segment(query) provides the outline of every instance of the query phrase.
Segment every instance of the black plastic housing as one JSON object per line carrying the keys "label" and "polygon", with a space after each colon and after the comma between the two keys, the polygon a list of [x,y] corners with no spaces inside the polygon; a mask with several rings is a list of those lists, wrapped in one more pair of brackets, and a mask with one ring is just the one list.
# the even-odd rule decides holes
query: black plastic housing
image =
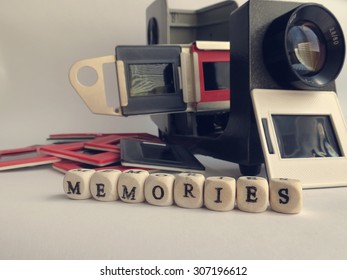
{"label": "black plastic housing", "polygon": [[[273,22],[286,21],[285,17],[303,3],[292,2],[257,0],[251,0],[231,13],[229,27],[230,49],[230,111],[215,113],[211,115],[195,113],[171,114],[164,117],[153,117],[159,128],[159,132],[163,139],[169,142],[182,144],[190,148],[192,152],[205,155],[239,164],[241,173],[245,175],[257,175],[264,160],[251,98],[251,90],[256,89],[271,89],[290,90],[302,88],[319,91],[335,91],[335,84],[333,80],[323,86],[317,87],[300,87],[292,81],[285,83],[269,70],[272,66],[264,58],[264,48],[268,47],[264,41],[265,36],[272,36],[267,31]],[[217,127],[220,126],[220,131],[215,130],[216,133],[205,133],[205,131],[214,131],[209,127]],[[270,30],[274,38],[278,39],[281,34]],[[285,74],[281,72],[280,77]]]}

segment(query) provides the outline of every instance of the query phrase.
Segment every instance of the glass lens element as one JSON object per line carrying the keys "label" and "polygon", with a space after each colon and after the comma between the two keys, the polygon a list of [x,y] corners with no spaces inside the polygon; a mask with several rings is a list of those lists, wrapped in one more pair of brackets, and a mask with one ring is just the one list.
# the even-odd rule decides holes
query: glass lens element
{"label": "glass lens element", "polygon": [[320,72],[324,65],[326,58],[326,45],[324,37],[321,31],[314,23],[310,22],[299,22],[288,30],[287,43],[287,49],[292,69],[299,75],[308,77],[315,75]]}

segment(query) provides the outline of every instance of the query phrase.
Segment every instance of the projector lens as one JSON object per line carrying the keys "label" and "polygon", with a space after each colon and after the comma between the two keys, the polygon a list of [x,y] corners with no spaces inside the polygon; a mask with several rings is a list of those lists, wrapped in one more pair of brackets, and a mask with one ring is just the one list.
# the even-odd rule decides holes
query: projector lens
{"label": "projector lens", "polygon": [[300,89],[309,89],[323,87],[336,79],[342,68],[345,55],[345,42],[341,27],[333,14],[321,5],[315,4],[304,4],[274,20],[270,25],[265,35],[263,45],[264,61],[270,73],[279,84],[283,84]]}
{"label": "projector lens", "polygon": [[292,69],[302,76],[312,76],[320,72],[325,64],[326,56],[326,48],[325,41],[320,29],[314,24],[309,22],[304,22],[304,23],[290,27],[288,31],[287,41],[288,55],[289,61]]}

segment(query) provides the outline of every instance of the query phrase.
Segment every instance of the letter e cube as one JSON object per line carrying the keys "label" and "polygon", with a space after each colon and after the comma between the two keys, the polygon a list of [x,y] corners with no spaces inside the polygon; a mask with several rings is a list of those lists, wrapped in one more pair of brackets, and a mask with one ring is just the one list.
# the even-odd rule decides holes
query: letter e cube
{"label": "letter e cube", "polygon": [[259,177],[254,177],[242,176],[237,181],[237,205],[239,210],[249,212],[257,213],[266,211],[268,207],[269,195],[269,189],[268,182],[265,178]]}
{"label": "letter e cube", "polygon": [[118,181],[121,171],[112,169],[101,170],[97,171],[92,175],[90,183],[90,190],[93,197],[97,200],[106,202],[109,201],[113,201],[118,200],[119,196],[118,195]]}

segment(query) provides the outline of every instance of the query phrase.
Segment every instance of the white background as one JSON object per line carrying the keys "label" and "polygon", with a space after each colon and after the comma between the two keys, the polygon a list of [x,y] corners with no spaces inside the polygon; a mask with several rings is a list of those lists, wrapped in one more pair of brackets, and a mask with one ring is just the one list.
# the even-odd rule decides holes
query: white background
{"label": "white background", "polygon": [[[0,259],[320,259],[346,259],[347,205],[347,188],[304,190],[304,209],[300,215],[284,215],[269,210],[260,214],[245,213],[238,210],[222,213],[201,209],[185,209],[177,207],[157,207],[144,203],[133,205],[121,202],[102,203],[94,200],[72,201],[64,195],[62,187],[62,175],[48,167],[11,171],[0,173]],[[42,143],[50,133],[67,132],[156,132],[156,128],[147,117],[121,118],[92,115],[71,87],[67,78],[70,66],[76,61],[86,58],[112,54],[116,45],[146,43],[145,9],[153,0],[130,1],[110,0],[30,0],[0,0],[0,148],[11,148]],[[235,177],[240,175],[236,166],[229,163],[203,158],[210,175],[227,175]],[[325,1],[325,5],[335,13],[343,27],[347,31],[347,1]],[[347,72],[345,67],[337,83],[338,90],[344,113],[347,116]],[[172,8],[199,8],[216,2],[212,1],[175,0],[170,2]],[[261,175],[265,176],[263,169]]]}
{"label": "white background", "polygon": [[[157,133],[157,128],[148,117],[136,117],[123,118],[95,115],[90,112],[70,85],[68,78],[69,69],[74,62],[82,59],[113,54],[115,46],[130,44],[146,44],[146,27],[145,10],[153,0],[132,1],[110,0],[97,1],[93,0],[33,0],[29,1],[17,0],[0,0],[0,149],[11,148],[44,143],[47,136],[52,133],[77,132],[142,132]],[[320,1],[334,13],[347,33],[347,1],[337,0],[335,1]],[[170,0],[169,7],[192,10],[218,2],[218,0]],[[347,67],[346,64],[337,82],[337,86],[343,111],[347,116]],[[245,1],[238,0],[239,5]]]}

